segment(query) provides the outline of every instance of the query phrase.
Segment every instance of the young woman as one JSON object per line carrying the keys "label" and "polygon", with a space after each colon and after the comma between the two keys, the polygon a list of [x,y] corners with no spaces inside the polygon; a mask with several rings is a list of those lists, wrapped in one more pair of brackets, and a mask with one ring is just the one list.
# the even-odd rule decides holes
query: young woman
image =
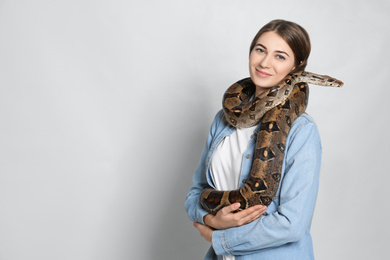
{"label": "young woman", "polygon": [[[277,192],[272,202],[268,207],[257,205],[236,213],[235,212],[241,204],[235,203],[223,208],[214,215],[209,213],[200,206],[199,196],[203,189],[211,187],[218,190],[233,190],[239,188],[243,180],[248,178],[251,167],[256,141],[256,135],[259,130],[259,125],[246,128],[236,128],[229,125],[225,119],[222,109],[217,114],[212,124],[207,142],[202,154],[201,159],[193,177],[193,184],[186,198],[185,207],[188,215],[202,236],[212,244],[205,259],[314,259],[310,230],[311,222],[314,211],[318,188],[321,154],[321,144],[317,127],[310,115],[302,114],[293,122],[287,138],[281,178]],[[256,87],[255,96],[278,84],[287,74],[305,70],[310,52],[310,40],[306,31],[300,26],[292,22],[281,20],[275,20],[262,27],[253,40],[250,47],[249,66],[250,77]]]}

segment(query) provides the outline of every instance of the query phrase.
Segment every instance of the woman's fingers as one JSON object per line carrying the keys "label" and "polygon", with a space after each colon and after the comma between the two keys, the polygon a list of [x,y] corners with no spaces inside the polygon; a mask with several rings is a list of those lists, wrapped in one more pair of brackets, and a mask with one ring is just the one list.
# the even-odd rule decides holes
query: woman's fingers
{"label": "woman's fingers", "polygon": [[267,207],[262,205],[256,205],[249,208],[239,212],[235,214],[235,217],[238,225],[239,224],[240,225],[247,224],[262,216],[265,212],[267,209]]}
{"label": "woman's fingers", "polygon": [[193,222],[193,226],[198,229],[198,230],[203,238],[209,242],[213,241],[212,240],[212,229],[207,226],[204,225],[196,222]]}
{"label": "woman's fingers", "polygon": [[262,205],[257,205],[241,211],[236,213],[233,213],[240,207],[240,203],[235,203],[221,209],[216,215],[207,214],[204,218],[205,223],[210,226],[216,229],[224,229],[232,227],[240,226],[251,222],[263,215],[267,208]]}
{"label": "woman's fingers", "polygon": [[235,214],[238,217],[243,218],[256,212],[262,211],[262,210],[266,209],[266,207],[262,205],[256,205],[254,206],[253,206],[247,209],[241,211]]}
{"label": "woman's fingers", "polygon": [[221,209],[221,210],[223,214],[223,215],[227,215],[235,211],[240,207],[240,203],[234,203],[232,204]]}

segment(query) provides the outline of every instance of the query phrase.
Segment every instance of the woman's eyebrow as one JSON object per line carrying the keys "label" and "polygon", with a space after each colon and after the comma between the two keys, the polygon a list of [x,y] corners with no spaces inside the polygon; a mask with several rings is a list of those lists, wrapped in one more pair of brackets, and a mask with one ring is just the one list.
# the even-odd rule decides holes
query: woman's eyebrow
{"label": "woman's eyebrow", "polygon": [[265,46],[260,43],[258,43],[254,46],[259,46],[265,49],[267,49]]}
{"label": "woman's eyebrow", "polygon": [[275,51],[275,52],[284,54],[288,56],[289,57],[290,57],[287,52],[282,51],[279,50]]}
{"label": "woman's eyebrow", "polygon": [[[276,50],[275,52],[284,54],[288,56],[289,57],[290,57],[287,52],[279,50]],[[263,45],[264,44],[258,43],[254,46],[259,46],[265,49],[266,50],[268,49]]]}

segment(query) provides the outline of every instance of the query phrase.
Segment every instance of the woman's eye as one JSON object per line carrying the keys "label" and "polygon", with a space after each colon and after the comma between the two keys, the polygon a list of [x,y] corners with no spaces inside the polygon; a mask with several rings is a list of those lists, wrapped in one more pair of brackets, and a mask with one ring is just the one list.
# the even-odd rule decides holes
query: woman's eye
{"label": "woman's eye", "polygon": [[261,53],[264,53],[265,51],[261,48],[258,48],[255,50]]}
{"label": "woman's eye", "polygon": [[281,60],[285,60],[285,57],[281,55],[277,55],[277,59]]}

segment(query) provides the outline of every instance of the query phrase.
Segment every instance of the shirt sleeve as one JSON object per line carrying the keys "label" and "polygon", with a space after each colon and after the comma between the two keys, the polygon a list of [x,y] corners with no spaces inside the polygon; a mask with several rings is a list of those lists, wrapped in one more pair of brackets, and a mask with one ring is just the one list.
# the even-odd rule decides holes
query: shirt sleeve
{"label": "shirt sleeve", "polygon": [[218,127],[222,122],[223,114],[221,109],[217,114],[210,128],[208,138],[202,153],[201,158],[194,173],[193,178],[193,183],[186,197],[185,205],[185,209],[190,220],[204,224],[203,217],[208,213],[200,204],[199,196],[202,191],[206,188],[211,188],[207,181],[206,172],[207,174],[207,164],[206,160],[212,143],[215,137]]}
{"label": "shirt sleeve", "polygon": [[318,131],[316,125],[312,122],[306,121],[291,129],[287,142],[288,146],[286,152],[283,167],[284,174],[280,183],[279,204],[275,212],[268,212],[260,218],[246,225],[223,230],[219,230],[213,231],[212,240],[212,245],[217,255],[241,255],[250,254],[260,250],[276,247],[292,242],[296,242],[303,238],[306,233],[309,232],[317,195],[318,191],[320,166],[321,162],[321,144]]}

